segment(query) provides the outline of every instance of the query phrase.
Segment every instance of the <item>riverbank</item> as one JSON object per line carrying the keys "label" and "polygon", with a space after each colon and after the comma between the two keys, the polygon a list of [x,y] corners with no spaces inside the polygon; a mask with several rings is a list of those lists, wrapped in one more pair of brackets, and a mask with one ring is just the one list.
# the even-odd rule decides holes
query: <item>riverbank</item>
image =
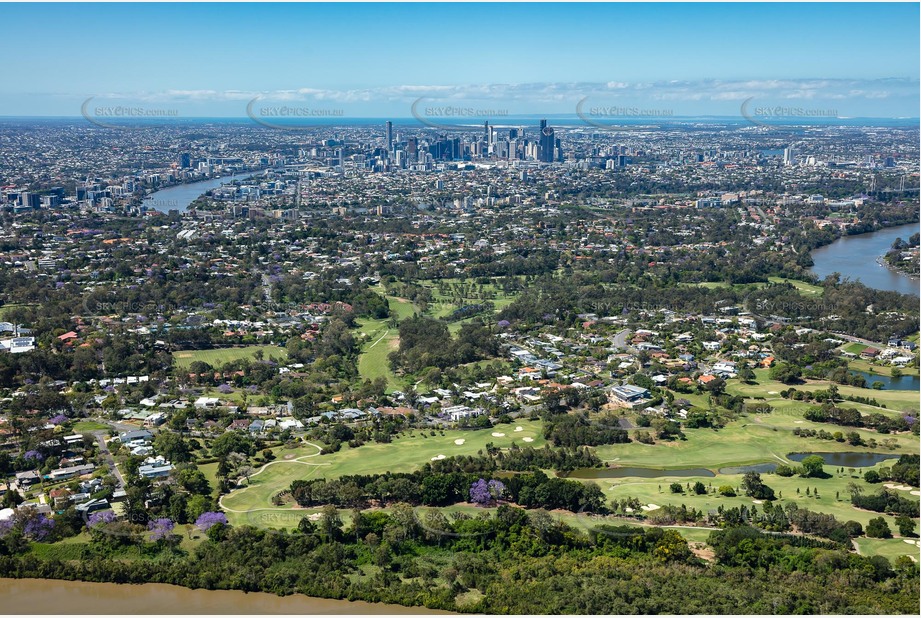
{"label": "riverbank", "polygon": [[173,184],[159,189],[143,197],[141,205],[164,213],[174,210],[185,213],[190,204],[209,191],[217,188],[228,182],[236,180],[244,180],[265,171],[265,168],[191,182]]}
{"label": "riverbank", "polygon": [[886,261],[885,254],[877,257],[877,263],[881,266],[896,274],[905,276],[913,280],[921,282],[921,278],[918,273],[911,273],[897,268]]}
{"label": "riverbank", "polygon": [[918,222],[912,222],[869,232],[842,236],[831,243],[810,252],[813,263],[811,272],[821,280],[833,273],[838,273],[841,277],[860,282],[868,287],[885,291],[894,291],[915,296],[919,296],[919,284],[917,280],[904,273],[886,267],[879,261],[890,249],[895,239],[899,237],[905,238],[918,231]]}
{"label": "riverbank", "polygon": [[5,614],[111,614],[134,615],[166,614],[221,615],[258,614],[393,615],[410,614],[417,615],[450,613],[425,608],[356,601],[325,599],[296,594],[283,597],[267,593],[224,590],[195,590],[168,584],[124,584],[42,579],[20,579],[0,578],[0,606]]}

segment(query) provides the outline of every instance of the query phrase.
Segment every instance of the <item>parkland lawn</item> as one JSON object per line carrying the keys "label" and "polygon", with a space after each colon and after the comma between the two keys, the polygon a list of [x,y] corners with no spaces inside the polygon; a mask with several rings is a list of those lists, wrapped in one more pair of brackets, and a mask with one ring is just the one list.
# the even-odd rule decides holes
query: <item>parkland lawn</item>
{"label": "parkland lawn", "polygon": [[[390,319],[376,319],[362,318],[357,320],[358,328],[353,332],[363,347],[358,362],[359,373],[363,379],[373,380],[383,377],[387,382],[387,393],[405,389],[408,385],[408,380],[394,373],[390,366],[388,355],[399,347],[399,329],[390,325]],[[510,304],[518,294],[506,294],[496,285],[492,283],[482,285],[464,282],[457,279],[445,279],[444,283],[452,290],[448,295],[438,292],[438,285],[433,281],[425,281],[421,284],[432,290],[432,301],[423,315],[437,319],[448,316],[464,305],[493,302],[496,312]],[[400,322],[414,315],[423,313],[418,306],[406,299],[386,294],[382,285],[371,288],[386,297],[393,318]],[[463,324],[473,318],[448,322],[449,331],[452,335],[458,332]]]}
{"label": "parkland lawn", "polygon": [[[315,478],[335,478],[346,475],[392,472],[409,472],[417,470],[437,456],[474,455],[489,443],[501,448],[508,448],[514,441],[521,447],[527,446],[542,447],[545,442],[538,421],[521,420],[511,424],[501,424],[489,429],[475,430],[446,430],[431,437],[430,431],[415,430],[412,434],[397,437],[389,444],[368,443],[355,449],[344,446],[339,452],[327,455],[320,455],[317,447],[305,444],[295,449],[280,447],[272,449],[276,459],[264,467],[263,471],[251,477],[251,486],[237,490],[223,497],[222,504],[231,523],[241,522],[241,511],[251,511],[255,509],[282,510],[294,507],[274,507],[271,501],[273,495],[288,488],[293,480]],[[504,436],[493,436],[492,433],[504,433]],[[464,440],[463,444],[456,444],[455,440]],[[519,425],[523,431],[514,431]]]}
{"label": "parkland lawn", "polygon": [[188,368],[194,361],[201,361],[207,363],[213,367],[217,367],[225,363],[246,358],[253,360],[259,350],[266,361],[271,357],[282,360],[287,359],[287,351],[281,347],[269,345],[254,345],[250,346],[231,347],[202,350],[183,350],[173,352],[173,359],[178,368]]}
{"label": "parkland lawn", "polygon": [[[685,429],[686,439],[647,445],[637,442],[595,447],[596,454],[610,466],[668,469],[704,468],[715,476],[638,478],[592,479],[609,499],[635,497],[644,505],[685,505],[706,513],[722,506],[761,507],[752,499],[741,495],[742,474],[722,474],[719,469],[761,463],[793,463],[786,456],[793,452],[862,452],[891,453],[892,457],[873,468],[891,466],[901,453],[919,454],[919,440],[913,435],[881,435],[876,432],[807,421],[802,416],[811,404],[784,399],[778,394],[788,386],[769,379],[768,370],[757,370],[755,384],[729,380],[726,392],[762,399],[774,408],[770,414],[745,414],[722,429]],[[318,448],[304,443],[296,449],[274,448],[276,460],[251,478],[251,485],[223,497],[222,504],[231,523],[293,529],[303,516],[314,514],[319,509],[301,509],[293,505],[273,506],[272,496],[288,488],[294,479],[335,478],[345,475],[414,471],[437,456],[470,455],[484,449],[488,442],[505,449],[513,443],[542,447],[541,422],[520,420],[514,423],[476,431],[446,430],[433,436],[419,429],[388,444],[367,444],[354,450],[345,446],[337,453],[320,456]],[[867,494],[882,490],[883,484],[868,484],[862,474],[871,468],[838,468],[826,465],[827,478],[781,477],[771,473],[762,474],[763,481],[775,490],[781,504],[791,501],[810,510],[833,515],[840,521],[854,520],[864,525],[881,514],[855,509],[850,503],[849,483],[855,483]],[[876,411],[895,416],[902,409],[918,410],[918,394],[910,391],[877,391],[839,385],[839,393],[874,397],[888,408],[843,402],[866,413]],[[899,538],[894,517],[883,515],[896,539],[857,539],[856,546],[861,553],[894,558],[903,555],[918,556],[918,546]],[[793,435],[795,428],[834,431],[856,431],[866,442],[872,438],[880,443],[875,449]],[[553,513],[556,517],[584,530],[604,521],[616,524],[629,522],[621,518],[599,518],[584,514]],[[682,534],[691,541],[706,541],[709,529],[678,526]],[[801,390],[827,389],[827,382],[812,381],[796,387]],[[737,497],[721,497],[717,489],[725,484],[737,489]],[[689,490],[699,479],[709,491],[699,496]],[[706,406],[706,395],[677,395]],[[670,483],[679,481],[685,488],[682,494],[670,492]],[[480,510],[469,505],[456,505],[446,510]],[[880,444],[889,437],[896,442],[891,451]],[[910,499],[920,499],[906,490],[893,490]],[[534,440],[526,444],[524,436]]]}
{"label": "parkland lawn", "polygon": [[405,382],[391,370],[388,357],[390,353],[399,347],[399,338],[398,329],[389,327],[388,320],[359,319],[356,335],[362,343],[362,351],[358,360],[358,369],[362,379],[374,380],[381,377],[385,378],[387,382],[387,392],[391,392],[405,388]]}

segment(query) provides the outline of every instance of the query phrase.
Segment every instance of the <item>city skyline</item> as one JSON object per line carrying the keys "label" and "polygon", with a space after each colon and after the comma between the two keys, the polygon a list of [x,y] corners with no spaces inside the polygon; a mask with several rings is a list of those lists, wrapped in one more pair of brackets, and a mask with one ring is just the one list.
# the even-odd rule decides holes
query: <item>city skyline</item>
{"label": "city skyline", "polygon": [[[835,117],[917,117],[919,107],[917,4],[670,4],[666,12],[661,4],[549,4],[491,6],[488,20],[481,5],[424,4],[379,6],[283,5],[2,5],[0,13],[8,26],[7,45],[18,52],[0,89],[0,116],[80,116],[82,104],[143,107],[175,117],[245,117],[247,105],[296,105],[328,118],[412,118],[411,107],[454,106],[470,118],[574,114],[581,101],[589,108],[627,110],[626,115],[666,117],[739,116],[741,106],[784,107],[805,112],[833,111]],[[35,44],[35,27],[58,43],[50,47]],[[541,44],[540,31],[551,29],[553,44]],[[105,11],[107,28],[99,31],[98,11]]]}

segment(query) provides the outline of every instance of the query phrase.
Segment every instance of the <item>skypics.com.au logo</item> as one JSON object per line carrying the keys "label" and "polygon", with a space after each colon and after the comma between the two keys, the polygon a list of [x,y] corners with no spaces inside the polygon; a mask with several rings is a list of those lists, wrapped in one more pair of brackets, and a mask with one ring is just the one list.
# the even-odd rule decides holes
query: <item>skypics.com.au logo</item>
{"label": "skypics.com.au logo", "polygon": [[577,104],[575,110],[576,114],[585,124],[598,129],[615,132],[634,131],[646,131],[658,128],[663,121],[674,117],[674,110],[670,108],[645,108],[637,106],[606,105],[589,102],[590,97],[584,97]]}
{"label": "skypics.com.au logo", "polygon": [[800,106],[774,105],[757,104],[754,97],[749,97],[740,105],[740,114],[747,121],[753,125],[764,127],[773,127],[794,126],[811,123],[809,121],[832,120],[840,118],[837,109],[819,108],[808,108]]}
{"label": "skypics.com.au logo", "polygon": [[94,102],[95,97],[90,97],[83,102],[80,109],[81,115],[89,122],[101,128],[124,130],[135,126],[140,122],[160,119],[169,120],[174,120],[180,117],[179,109],[172,108],[161,108],[135,104],[113,105],[102,104],[98,101]]}
{"label": "skypics.com.au logo", "polygon": [[481,120],[490,121],[510,117],[509,109],[488,107],[464,101],[444,101],[434,100],[428,97],[420,97],[413,102],[410,108],[410,112],[413,118],[427,127],[448,131],[468,131],[477,129]]}
{"label": "skypics.com.au logo", "polygon": [[329,126],[329,122],[320,124],[319,119],[341,119],[345,117],[345,112],[344,108],[320,107],[313,107],[305,105],[275,104],[260,103],[263,97],[255,97],[246,105],[246,114],[249,119],[262,126],[273,129],[291,131],[300,131],[312,129],[322,126]]}

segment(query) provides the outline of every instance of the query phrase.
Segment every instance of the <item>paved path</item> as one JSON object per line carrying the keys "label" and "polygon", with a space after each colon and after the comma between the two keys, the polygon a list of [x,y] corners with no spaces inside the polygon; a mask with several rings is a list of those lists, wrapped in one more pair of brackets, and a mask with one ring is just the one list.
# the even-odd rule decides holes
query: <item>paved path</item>
{"label": "paved path", "polygon": [[105,458],[109,467],[116,478],[118,485],[117,489],[124,490],[126,483],[121,473],[117,467],[114,459],[106,443],[105,438],[106,434],[101,431],[95,431],[93,434],[99,445],[100,454]]}
{"label": "paved path", "polygon": [[382,336],[368,347],[366,351],[369,350],[374,347],[379,343],[386,337],[390,334],[390,329],[387,329]]}
{"label": "paved path", "polygon": [[[329,463],[314,463],[301,460],[319,456],[322,451],[322,447],[313,443],[306,442],[304,443],[317,449],[316,453],[305,455],[292,459],[283,459],[267,462],[249,476],[251,478],[263,472],[271,465],[284,464],[298,464],[317,467],[332,465]],[[228,507],[223,504],[223,498],[239,494],[253,487],[248,484],[247,486],[233,491],[227,494],[221,495],[218,502],[220,507],[226,511],[234,513],[244,513],[262,511],[290,510],[292,509],[267,507],[239,510]]]}

